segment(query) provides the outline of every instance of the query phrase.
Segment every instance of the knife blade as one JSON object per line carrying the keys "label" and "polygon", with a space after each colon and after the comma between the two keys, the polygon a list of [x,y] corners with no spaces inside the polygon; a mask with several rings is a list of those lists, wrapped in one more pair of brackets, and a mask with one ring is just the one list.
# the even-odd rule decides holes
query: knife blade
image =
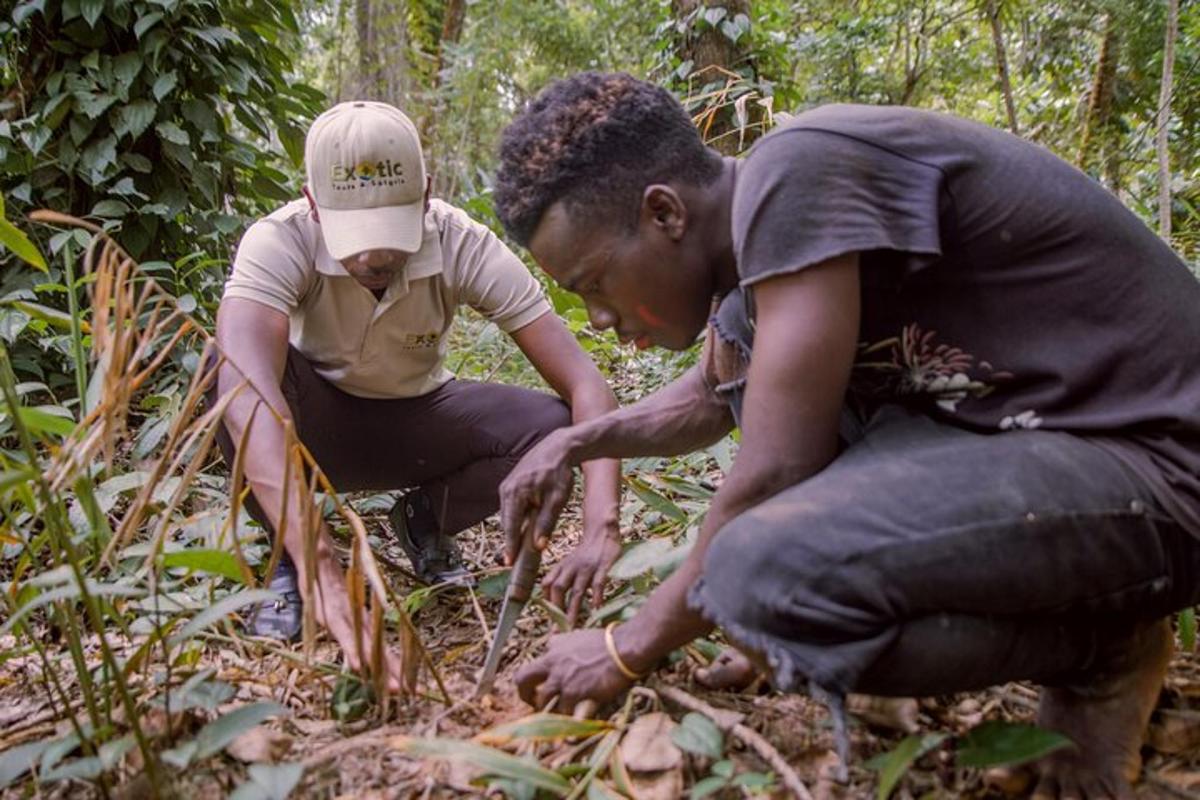
{"label": "knife blade", "polygon": [[541,560],[541,551],[526,542],[522,547],[509,578],[500,615],[476,690],[474,697],[478,698],[491,691],[505,644],[533,590]]}

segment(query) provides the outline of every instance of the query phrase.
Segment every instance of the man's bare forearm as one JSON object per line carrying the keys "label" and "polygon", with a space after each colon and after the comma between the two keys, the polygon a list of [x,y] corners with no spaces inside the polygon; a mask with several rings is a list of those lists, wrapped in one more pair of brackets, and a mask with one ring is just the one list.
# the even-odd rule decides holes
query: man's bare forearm
{"label": "man's bare forearm", "polygon": [[706,386],[699,367],[693,367],[678,379],[636,403],[564,430],[560,434],[566,437],[570,463],[574,465],[597,458],[621,458],[656,455],[668,456],[691,452],[717,441],[735,427],[728,407]]}

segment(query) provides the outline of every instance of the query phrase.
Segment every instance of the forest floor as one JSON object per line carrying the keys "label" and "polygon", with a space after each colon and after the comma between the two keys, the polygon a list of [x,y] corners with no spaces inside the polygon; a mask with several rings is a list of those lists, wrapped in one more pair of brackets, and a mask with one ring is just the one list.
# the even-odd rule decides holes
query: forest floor
{"label": "forest floor", "polygon": [[[466,740],[493,726],[529,715],[533,711],[517,699],[511,677],[517,666],[540,653],[554,625],[542,606],[531,604],[510,641],[493,694],[477,702],[471,698],[500,604],[498,597],[458,589],[434,593],[415,615],[415,623],[450,696],[446,703],[427,671],[422,678],[422,692],[415,699],[394,705],[385,721],[372,712],[354,722],[335,721],[330,707],[336,676],[305,666],[301,647],[286,648],[232,635],[210,638],[194,669],[214,668],[218,679],[237,688],[221,710],[252,701],[271,700],[291,708],[291,716],[266,723],[236,746],[177,775],[178,797],[223,798],[246,779],[246,760],[276,760],[304,764],[304,776],[291,796],[331,798],[425,798],[482,796],[487,793],[473,764],[414,759],[396,750],[397,736],[444,737]],[[631,728],[642,718],[661,711],[677,722],[688,712],[679,703],[695,700],[737,716],[728,718],[755,732],[792,767],[814,798],[874,798],[880,773],[863,765],[871,757],[891,750],[910,732],[951,735],[916,761],[895,790],[898,798],[1000,797],[986,785],[981,770],[954,766],[953,738],[985,720],[1032,721],[1037,691],[1026,684],[1010,684],[981,692],[913,701],[870,704],[851,727],[852,755],[846,784],[837,782],[832,728],[825,707],[804,696],[765,692],[738,693],[706,691],[690,675],[703,660],[691,651],[648,681],[610,721]],[[1200,659],[1190,654],[1176,656],[1145,750],[1146,770],[1137,795],[1142,798],[1200,798]],[[0,663],[0,750],[65,729],[43,698],[41,668],[31,657]],[[627,732],[621,751],[627,762],[654,750],[668,767],[652,773],[627,772],[639,797],[649,800],[684,796],[709,773],[714,760],[678,751],[666,742],[669,722],[656,715],[635,746]],[[586,763],[600,736],[581,741],[564,740],[522,744],[516,751],[554,769],[571,762]],[[489,523],[462,534],[463,553],[475,565],[493,564],[502,534]],[[0,798],[100,796],[91,783],[68,781],[36,787],[29,783],[0,792]],[[735,735],[726,735],[719,746],[736,773],[773,771],[762,755]],[[136,779],[138,764],[127,756],[125,778],[112,795],[121,798],[149,797],[146,782]],[[383,563],[393,563],[390,578],[406,591],[416,588],[398,566],[405,562],[397,549],[383,547]],[[567,551],[578,533],[578,521],[567,520],[565,535],[554,543],[549,561]],[[597,779],[586,797],[616,797],[612,774]],[[313,656],[319,662],[336,663],[337,650],[321,638]],[[177,729],[197,728],[204,720],[202,715],[174,720]],[[746,790],[726,786],[710,797],[750,797]],[[777,779],[765,796],[788,797]],[[378,531],[387,524],[381,515],[366,521]]]}

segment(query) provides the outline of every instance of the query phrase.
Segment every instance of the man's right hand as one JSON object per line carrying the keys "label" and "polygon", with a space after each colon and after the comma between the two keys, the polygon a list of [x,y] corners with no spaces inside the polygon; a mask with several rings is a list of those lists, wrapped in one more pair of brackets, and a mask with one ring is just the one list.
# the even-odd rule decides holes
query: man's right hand
{"label": "man's right hand", "polygon": [[506,536],[506,559],[509,564],[514,564],[526,535],[532,537],[532,544],[540,549],[545,548],[559,516],[571,493],[574,479],[569,450],[567,428],[552,432],[530,449],[500,485],[501,520]]}

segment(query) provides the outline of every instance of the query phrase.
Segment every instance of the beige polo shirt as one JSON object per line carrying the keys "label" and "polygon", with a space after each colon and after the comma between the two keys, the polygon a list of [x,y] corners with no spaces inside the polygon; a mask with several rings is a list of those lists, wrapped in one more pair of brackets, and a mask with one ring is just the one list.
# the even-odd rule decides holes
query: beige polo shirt
{"label": "beige polo shirt", "polygon": [[425,395],[454,376],[444,367],[448,334],[459,304],[467,304],[507,332],[514,332],[551,310],[536,280],[521,261],[489,229],[467,217],[461,210],[435,199],[426,214],[421,248],[394,277],[380,300],[358,282],[328,253],[307,201],[300,198],[251,225],[239,244],[223,296],[250,299],[287,314],[290,319],[290,343],[310,360],[317,373],[345,392],[366,398],[398,398]]}

